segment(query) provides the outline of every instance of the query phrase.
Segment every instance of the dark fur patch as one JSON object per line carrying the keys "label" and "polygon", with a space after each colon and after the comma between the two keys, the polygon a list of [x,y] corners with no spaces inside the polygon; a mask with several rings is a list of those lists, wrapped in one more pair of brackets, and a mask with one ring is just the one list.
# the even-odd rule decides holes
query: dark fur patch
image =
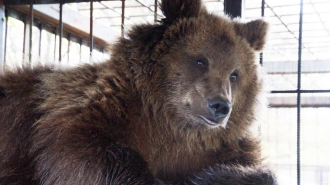
{"label": "dark fur patch", "polygon": [[163,0],[161,5],[161,9],[166,18],[163,21],[166,23],[171,23],[179,19],[194,17],[197,17],[200,12],[201,8],[201,1],[199,0]]}
{"label": "dark fur patch", "polygon": [[3,87],[0,87],[0,97],[5,97],[6,96],[5,91]]}
{"label": "dark fur patch", "polygon": [[261,50],[263,47],[265,43],[265,39],[267,30],[268,28],[268,24],[265,22],[261,20],[254,20],[256,21],[252,21],[246,24],[236,23],[235,25],[235,29],[238,35],[239,35],[246,39],[247,41],[253,49],[257,50]]}

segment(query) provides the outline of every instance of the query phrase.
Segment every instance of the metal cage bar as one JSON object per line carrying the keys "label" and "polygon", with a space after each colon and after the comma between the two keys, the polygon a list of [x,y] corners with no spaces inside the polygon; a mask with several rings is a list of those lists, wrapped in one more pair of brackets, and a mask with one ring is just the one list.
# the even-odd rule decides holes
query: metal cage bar
{"label": "metal cage bar", "polygon": [[6,51],[7,46],[8,32],[8,18],[9,10],[7,9],[5,9],[5,28],[4,43],[4,51],[3,66],[3,71],[5,70],[6,62],[6,53],[7,49]]}
{"label": "metal cage bar", "polygon": [[62,58],[62,46],[63,30],[63,4],[62,2],[58,5],[60,6],[59,23],[59,62],[61,62]]}
{"label": "metal cage bar", "polygon": [[67,54],[67,58],[68,64],[70,61],[70,53],[71,39],[71,34],[69,33],[67,33],[68,47]]}
{"label": "metal cage bar", "polygon": [[301,143],[301,134],[300,130],[301,126],[301,115],[300,117],[301,111],[301,66],[302,60],[301,62],[302,54],[302,34],[303,14],[303,0],[301,0],[300,5],[299,27],[299,33],[298,56],[298,64],[297,69],[298,67],[297,90],[297,184],[300,185],[301,175],[301,147],[300,149]]}
{"label": "metal cage bar", "polygon": [[22,62],[25,62],[25,58],[26,46],[26,33],[27,25],[27,21],[26,17],[23,17],[23,22],[24,26],[23,30],[24,28],[23,33],[23,42],[22,57]]}
{"label": "metal cage bar", "polygon": [[38,26],[39,30],[39,48],[38,52],[39,60],[41,59],[41,52],[42,44],[41,46],[42,42],[42,35],[43,25],[41,22]]}
{"label": "metal cage bar", "polygon": [[125,19],[125,0],[122,0],[122,8],[121,23],[121,35],[123,38],[124,35],[124,31],[125,33],[124,29]]}
{"label": "metal cage bar", "polygon": [[158,0],[155,0],[155,1],[154,5],[155,3],[154,7],[155,5],[154,12],[154,23],[158,22],[157,21],[157,10],[158,4]]}
{"label": "metal cage bar", "polygon": [[93,35],[93,0],[90,0],[90,57],[92,57],[93,53],[94,42]]}
{"label": "metal cage bar", "polygon": [[55,27],[53,28],[54,40],[54,61],[56,61],[56,47],[57,41],[56,43],[57,39],[56,40],[57,36],[57,27]]}
{"label": "metal cage bar", "polygon": [[[330,90],[299,90],[300,93],[330,93]],[[283,94],[285,93],[289,93],[287,94],[292,93],[298,93],[298,90],[275,90],[270,92],[274,94],[283,93]]]}
{"label": "metal cage bar", "polygon": [[[264,17],[265,1],[266,0],[262,0],[261,3],[261,17]],[[259,63],[262,67],[263,65],[263,52],[260,52],[259,57]]]}
{"label": "metal cage bar", "polygon": [[34,43],[32,43],[33,25],[33,0],[30,1],[30,5],[29,14],[30,20],[29,25],[30,23],[29,32],[29,65],[31,68],[32,62],[32,44]]}
{"label": "metal cage bar", "polygon": [[82,60],[82,45],[83,39],[81,38],[79,38],[79,61],[81,64]]}
{"label": "metal cage bar", "polygon": [[[297,158],[297,185],[301,185],[301,107],[302,109],[301,100],[301,94],[306,93],[330,93],[330,90],[302,90],[301,88],[302,78],[301,80],[302,68],[302,39],[303,13],[303,9],[304,3],[303,5],[303,0],[301,0],[300,3],[299,24],[298,48],[298,55],[297,76],[297,89],[295,90],[274,90],[270,92],[274,94],[279,93],[283,94],[288,93],[292,93],[297,94],[297,102],[296,106],[297,110]],[[262,0],[262,15],[265,9],[264,4],[264,0]]]}

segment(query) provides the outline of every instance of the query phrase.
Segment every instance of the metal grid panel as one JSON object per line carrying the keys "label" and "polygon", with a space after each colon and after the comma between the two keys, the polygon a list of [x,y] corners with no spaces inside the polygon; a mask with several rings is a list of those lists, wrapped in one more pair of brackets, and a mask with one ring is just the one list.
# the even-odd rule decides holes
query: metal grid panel
{"label": "metal grid panel", "polygon": [[[128,30],[132,25],[144,23],[150,23],[154,22],[155,12],[155,0],[125,0],[125,30]],[[94,16],[95,20],[106,26],[112,27],[116,29],[120,32],[121,27],[122,11],[122,1],[102,1],[100,2],[94,2]],[[220,15],[223,14],[223,1],[217,0],[203,0],[206,7],[210,12]],[[70,6],[76,10],[89,17],[90,6],[89,8],[89,3],[70,3]],[[164,16],[158,6],[156,16],[157,14],[157,20],[161,20]],[[158,5],[160,4],[160,0],[158,0]]]}
{"label": "metal grid panel", "polygon": [[[272,61],[276,62],[281,61],[296,61],[298,49],[299,25],[299,8],[300,4],[298,0],[294,0],[290,1],[266,1],[265,5],[265,20],[271,24],[268,42],[266,46],[265,53],[267,61]],[[330,58],[328,51],[330,51],[330,15],[329,11],[330,7],[330,1],[320,1],[308,0],[304,2],[303,39],[303,60],[329,60]],[[252,0],[247,0],[246,17],[249,20],[255,19],[260,17],[260,1]],[[258,6],[253,6],[258,4]]]}
{"label": "metal grid panel", "polygon": [[[270,94],[268,97],[272,107],[283,107],[268,110],[268,116],[267,125],[264,125],[262,135],[267,137],[266,141],[268,148],[263,152],[267,152],[271,157],[270,162],[273,164],[279,178],[279,182],[285,184],[330,184],[330,166],[327,160],[329,154],[328,145],[329,135],[326,133],[330,132],[327,122],[329,122],[328,115],[330,112],[330,108],[314,108],[317,107],[327,107],[330,99],[330,85],[329,81],[330,69],[330,44],[329,46],[330,36],[329,28],[330,22],[329,15],[330,1],[317,1],[309,0],[301,1],[295,0],[293,1],[265,1],[265,18],[271,25],[268,42],[264,54],[264,63],[265,69],[269,71],[268,76],[269,88],[274,94]],[[257,13],[260,9],[253,6],[252,3],[247,8],[246,14],[248,20],[258,18]],[[261,1],[248,0],[247,3],[252,2],[257,3]]]}
{"label": "metal grid panel", "polygon": [[[293,74],[297,72],[297,60],[299,32],[299,26],[300,0],[294,0],[290,1],[265,1],[265,14],[264,19],[271,24],[267,43],[264,52],[264,66],[266,71],[272,73],[269,77],[270,86],[268,90],[295,90],[297,86],[297,75],[282,75],[289,72]],[[303,72],[301,89],[330,89],[330,83],[326,80],[330,73],[330,57],[329,53],[330,49],[330,1],[322,0],[305,0],[303,5],[304,15],[302,31],[302,58],[303,62],[301,67]],[[249,20],[260,18],[261,7],[259,0],[247,0],[246,5],[245,18]],[[307,74],[305,73],[323,73],[323,75]],[[319,76],[322,78],[313,78]],[[315,86],[312,84],[318,84]]]}

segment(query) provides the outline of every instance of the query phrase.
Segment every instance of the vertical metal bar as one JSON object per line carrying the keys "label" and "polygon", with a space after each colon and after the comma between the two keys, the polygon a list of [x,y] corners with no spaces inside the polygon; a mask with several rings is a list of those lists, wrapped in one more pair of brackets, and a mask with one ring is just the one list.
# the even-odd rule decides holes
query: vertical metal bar
{"label": "vertical metal bar", "polygon": [[63,18],[62,20],[63,16],[63,2],[60,2],[60,13],[59,17],[60,15],[59,22],[59,30],[60,28],[59,33],[59,62],[61,62],[62,58],[62,45],[63,29]]}
{"label": "vertical metal bar", "polygon": [[24,65],[25,61],[25,57],[26,45],[26,34],[27,24],[26,20],[27,20],[25,16],[23,18],[24,27],[23,30],[24,28],[23,35],[23,43],[22,58],[22,62]]}
{"label": "vertical metal bar", "polygon": [[30,18],[29,37],[29,67],[33,66],[32,65],[32,36],[33,28],[32,30],[33,26],[33,0],[30,0],[30,7],[29,14]]}
{"label": "vertical metal bar", "polygon": [[301,177],[301,151],[300,153],[301,147],[301,132],[300,134],[301,124],[300,116],[301,108],[301,70],[302,50],[302,34],[303,14],[303,0],[301,0],[300,3],[300,8],[299,27],[299,37],[298,56],[298,64],[297,68],[298,68],[297,74],[298,72],[297,85],[297,184],[300,185]]}
{"label": "vertical metal bar", "polygon": [[82,60],[82,38],[80,38],[79,41],[80,48],[79,49],[79,58],[80,56],[79,61],[81,64]]}
{"label": "vertical metal bar", "polygon": [[122,0],[122,14],[121,19],[122,17],[121,24],[121,35],[123,38],[124,34],[124,30],[125,18],[125,0]]}
{"label": "vertical metal bar", "polygon": [[157,21],[157,10],[158,4],[158,0],[155,0],[155,4],[154,15],[154,23],[158,22]]}
{"label": "vertical metal bar", "polygon": [[40,61],[41,59],[41,49],[42,45],[41,47],[42,39],[42,28],[43,26],[41,22],[38,26],[39,30],[39,34],[40,32],[39,37],[39,49],[38,54],[39,58],[39,62],[42,62]]}
{"label": "vertical metal bar", "polygon": [[[261,17],[264,17],[265,1],[266,0],[262,0],[261,3]],[[261,51],[259,55],[259,62],[260,66],[263,66],[263,51]],[[259,122],[258,127],[258,131],[260,137],[261,135],[261,128],[262,130],[261,126],[261,122]]]}
{"label": "vertical metal bar", "polygon": [[[4,36],[3,34],[0,38],[0,73],[5,72],[3,71],[4,69],[4,54],[5,56],[4,49],[4,43],[5,41],[3,36]],[[0,30],[5,30],[5,19],[6,21],[5,14],[5,7],[3,2],[1,0],[0,3]]]}
{"label": "vertical metal bar", "polygon": [[[4,58],[5,58],[4,47],[5,38],[3,36],[5,35],[1,35],[0,38],[0,73],[4,72],[4,65],[5,67]],[[0,30],[5,30],[5,22],[6,20],[5,13],[6,15],[5,11],[6,7],[5,7],[3,2],[1,0],[0,2]]]}
{"label": "vertical metal bar", "polygon": [[67,58],[68,64],[70,61],[70,51],[71,39],[71,35],[69,32],[67,35],[68,45]]}
{"label": "vertical metal bar", "polygon": [[57,41],[56,43],[57,37],[57,27],[54,27],[53,31],[54,37],[54,61],[56,61],[56,47]]}
{"label": "vertical metal bar", "polygon": [[263,52],[261,52],[259,56],[259,62],[262,67],[263,65]]}
{"label": "vertical metal bar", "polygon": [[265,4],[265,0],[262,0],[261,7],[261,16],[264,17]]}
{"label": "vertical metal bar", "polygon": [[[266,0],[262,0],[261,5],[261,17],[264,17],[265,1]],[[263,52],[261,52],[259,58],[260,59],[259,62],[262,67],[263,65]]]}
{"label": "vertical metal bar", "polygon": [[92,57],[94,44],[93,33],[93,0],[90,0],[90,57]]}
{"label": "vertical metal bar", "polygon": [[8,27],[8,23],[9,11],[6,7],[5,12],[5,28],[4,43],[4,52],[3,67],[3,71],[5,71],[6,67],[6,55],[7,47]]}

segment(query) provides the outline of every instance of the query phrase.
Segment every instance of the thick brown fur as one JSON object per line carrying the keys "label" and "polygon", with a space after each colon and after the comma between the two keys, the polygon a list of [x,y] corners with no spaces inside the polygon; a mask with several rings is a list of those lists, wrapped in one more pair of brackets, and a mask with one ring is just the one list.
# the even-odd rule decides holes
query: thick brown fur
{"label": "thick brown fur", "polygon": [[[249,132],[249,128],[255,120],[255,110],[262,84],[253,51],[262,49],[265,39],[267,24],[260,19],[246,24],[232,21],[207,13],[200,0],[162,0],[162,9],[166,17],[160,24],[148,24],[136,26],[128,33],[127,38],[120,38],[113,49],[111,60],[99,64],[82,66],[74,69],[60,70],[44,67],[8,72],[0,77],[0,185],[24,184],[31,185],[43,184],[47,185],[110,184],[248,184],[276,184],[276,180],[271,172],[262,166],[259,142]],[[230,105],[226,117],[222,119],[200,118],[210,116],[209,102],[211,97],[218,97]]]}

